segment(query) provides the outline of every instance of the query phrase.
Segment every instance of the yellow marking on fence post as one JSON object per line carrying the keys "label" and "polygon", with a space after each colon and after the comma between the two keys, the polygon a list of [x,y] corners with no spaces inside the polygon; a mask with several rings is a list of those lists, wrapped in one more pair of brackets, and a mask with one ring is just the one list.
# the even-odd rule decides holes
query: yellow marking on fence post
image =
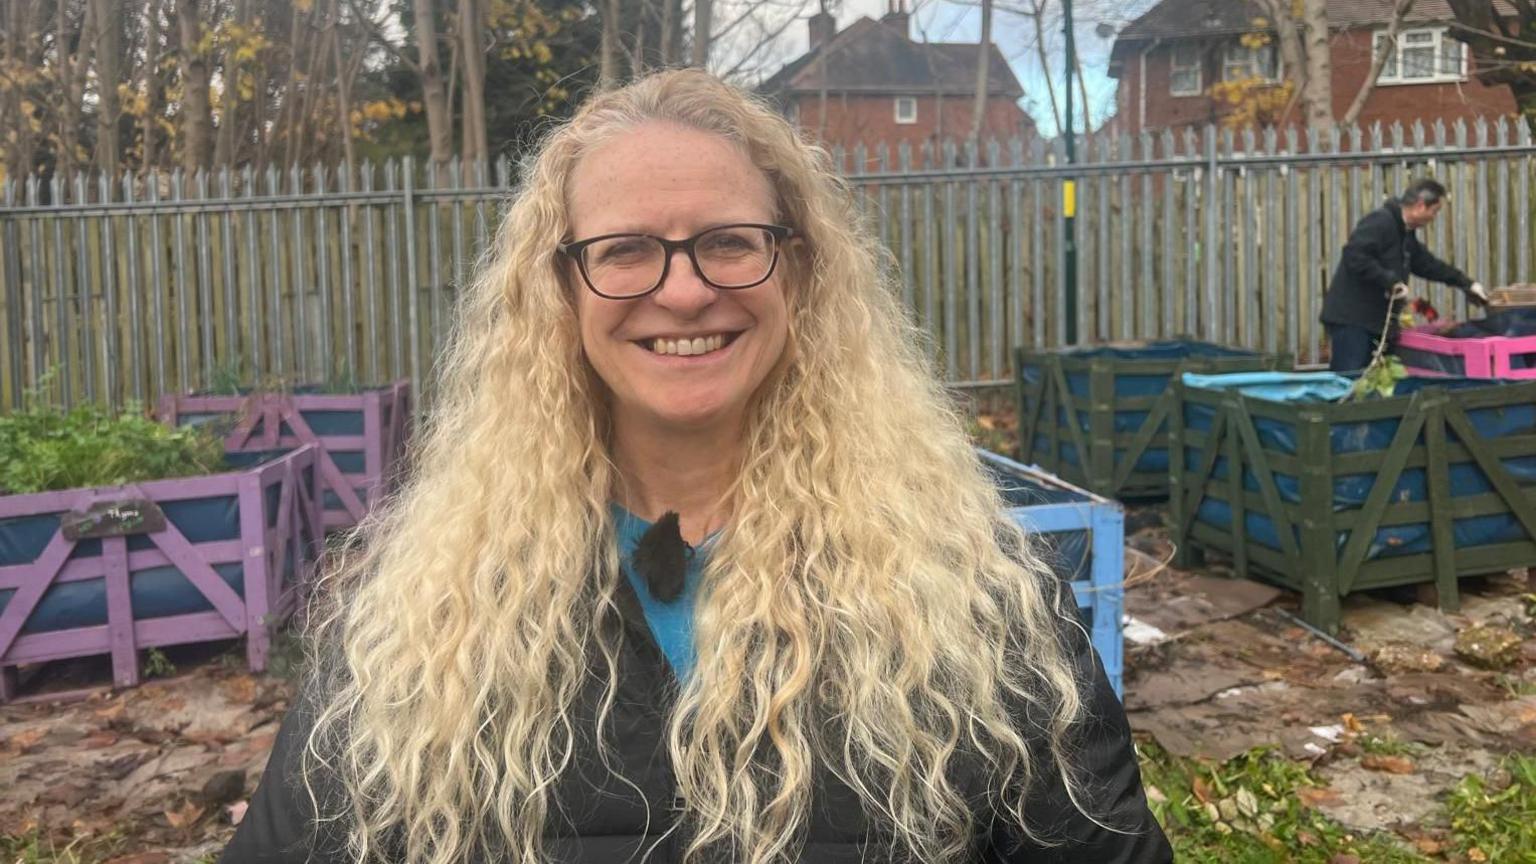
{"label": "yellow marking on fence post", "polygon": [[1063,214],[1065,218],[1075,218],[1077,209],[1076,204],[1076,185],[1075,180],[1066,180],[1063,184]]}

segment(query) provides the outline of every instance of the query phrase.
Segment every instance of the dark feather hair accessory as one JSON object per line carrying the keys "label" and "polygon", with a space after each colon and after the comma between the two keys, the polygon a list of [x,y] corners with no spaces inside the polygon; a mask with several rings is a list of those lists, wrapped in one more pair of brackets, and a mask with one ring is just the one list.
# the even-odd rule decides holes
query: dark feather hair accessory
{"label": "dark feather hair accessory", "polygon": [[632,565],[644,580],[652,596],[664,603],[670,603],[681,595],[685,582],[686,566],[694,551],[681,537],[678,512],[666,511],[642,536],[633,554]]}

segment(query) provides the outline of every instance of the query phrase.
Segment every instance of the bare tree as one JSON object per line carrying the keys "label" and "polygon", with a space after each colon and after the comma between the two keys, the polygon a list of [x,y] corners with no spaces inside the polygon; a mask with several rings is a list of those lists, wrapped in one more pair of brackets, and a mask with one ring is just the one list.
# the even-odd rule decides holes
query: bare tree
{"label": "bare tree", "polygon": [[206,58],[200,49],[203,28],[199,7],[200,0],[177,0],[177,17],[180,45],[180,68],[183,96],[181,106],[182,167],[189,173],[209,166],[212,152],[212,126],[209,72]]}
{"label": "bare tree", "polygon": [[713,0],[694,0],[694,21],[691,63],[695,66],[707,69],[712,37]]}
{"label": "bare tree", "polygon": [[621,0],[605,0],[602,18],[600,57],[599,88],[607,90],[618,85],[618,61],[621,48],[620,30],[621,8]]}
{"label": "bare tree", "polygon": [[118,124],[121,112],[117,89],[121,73],[121,39],[123,23],[120,17],[113,13],[113,4],[108,0],[90,0],[95,12],[97,40],[95,51],[98,98],[97,117],[98,125],[95,162],[99,169],[111,178],[117,175],[119,163]]}
{"label": "bare tree", "polygon": [[1276,30],[1285,73],[1296,85],[1296,95],[1292,98],[1303,106],[1309,126],[1322,130],[1332,125],[1331,58],[1325,0],[1257,0]]}
{"label": "bare tree", "polygon": [[979,144],[983,128],[987,104],[988,73],[990,68],[992,41],[992,0],[981,0],[981,34],[977,53],[976,86],[969,139],[974,144]]}
{"label": "bare tree", "polygon": [[461,101],[462,120],[461,141],[461,154],[464,161],[471,164],[485,160],[488,155],[488,148],[485,107],[485,79],[486,73],[484,49],[481,40],[484,24],[484,15],[478,0],[458,0],[459,51],[463,61],[461,71],[463,86]]}
{"label": "bare tree", "polygon": [[1371,65],[1365,79],[1341,121],[1346,126],[1353,125],[1359,118],[1370,95],[1373,91],[1388,58],[1394,50],[1395,42],[1406,16],[1412,9],[1416,0],[1395,0],[1392,11],[1384,37],[1386,45],[1385,50],[1375,51]]}
{"label": "bare tree", "polygon": [[1453,30],[1455,37],[1468,45],[1476,61],[1476,75],[1483,84],[1507,86],[1532,132],[1536,135],[1536,0],[1506,0],[1514,12],[1513,18],[1501,15],[1488,0],[1447,0],[1458,23]]}
{"label": "bare tree", "polygon": [[144,112],[141,118],[142,126],[141,134],[142,142],[141,165],[146,169],[158,165],[158,119],[161,109],[162,83],[159,73],[161,54],[161,25],[162,5],[161,0],[151,0],[146,10],[146,18],[144,60],[141,70],[145,104]]}
{"label": "bare tree", "polygon": [[439,170],[450,161],[453,148],[450,107],[438,55],[438,41],[433,0],[413,0],[416,30],[418,58],[414,66],[420,80],[428,126],[430,160]]}

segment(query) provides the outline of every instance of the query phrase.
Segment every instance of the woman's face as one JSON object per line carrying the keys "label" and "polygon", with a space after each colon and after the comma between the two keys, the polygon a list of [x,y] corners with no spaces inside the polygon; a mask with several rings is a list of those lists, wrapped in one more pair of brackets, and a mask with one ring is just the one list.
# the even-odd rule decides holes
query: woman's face
{"label": "woman's face", "polygon": [[[746,405],[783,355],[788,333],[787,299],[781,279],[783,253],[770,278],[753,288],[720,290],[702,281],[685,251],[672,252],[665,280],[655,292],[635,299],[605,299],[588,288],[574,262],[569,263],[584,352],[611,394],[618,428],[641,422],[681,431],[741,422]],[[621,133],[582,157],[571,175],[568,205],[571,237],[576,241],[614,233],[642,233],[672,240],[687,239],[709,228],[736,223],[774,223],[774,193],[766,176],[732,143],[716,135],[666,123],[649,123]]]}

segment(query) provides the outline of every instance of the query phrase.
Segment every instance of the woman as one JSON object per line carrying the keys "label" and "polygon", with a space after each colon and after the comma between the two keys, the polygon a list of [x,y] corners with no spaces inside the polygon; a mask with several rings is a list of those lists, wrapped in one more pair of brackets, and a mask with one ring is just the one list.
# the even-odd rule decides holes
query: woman
{"label": "woman", "polygon": [[314,671],[280,732],[266,775],[223,861],[601,862],[1170,861],[1169,849],[1146,808],[1128,729],[1084,634],[1057,605],[1053,581],[1001,508],[925,359],[831,163],[770,110],[700,71],[669,71],[592,99],[533,155],[447,355],[441,402],[408,489],[369,526],[362,559],[343,564],[315,642]]}

